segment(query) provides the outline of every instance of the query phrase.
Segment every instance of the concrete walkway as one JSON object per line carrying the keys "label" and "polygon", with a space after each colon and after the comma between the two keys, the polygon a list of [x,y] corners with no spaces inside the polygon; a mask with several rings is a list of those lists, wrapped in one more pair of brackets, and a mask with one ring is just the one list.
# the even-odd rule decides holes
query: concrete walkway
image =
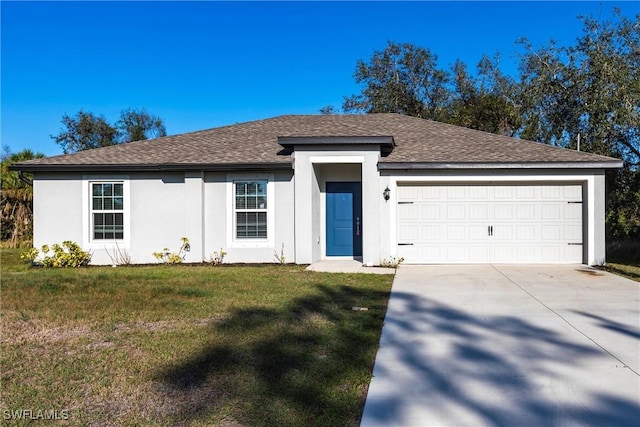
{"label": "concrete walkway", "polygon": [[320,272],[343,273],[354,273],[377,274],[395,274],[396,270],[392,268],[374,267],[367,267],[357,260],[349,259],[342,260],[324,260],[316,262],[308,266],[307,270]]}
{"label": "concrete walkway", "polygon": [[636,427],[640,426],[640,284],[614,275],[582,266],[410,266],[402,265],[396,274],[361,426],[599,426]]}

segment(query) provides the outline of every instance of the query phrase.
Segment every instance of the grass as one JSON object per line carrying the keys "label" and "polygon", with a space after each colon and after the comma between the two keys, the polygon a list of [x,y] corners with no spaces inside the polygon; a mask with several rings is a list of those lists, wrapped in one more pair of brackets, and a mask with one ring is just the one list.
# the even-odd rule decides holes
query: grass
{"label": "grass", "polygon": [[[2,250],[2,371],[0,410],[69,410],[68,425],[216,425],[231,426],[358,425],[364,403],[391,285],[392,276],[314,273],[297,266],[184,266],[98,267],[62,270],[24,268],[14,250]],[[351,311],[352,306],[367,306],[369,311]]]}
{"label": "grass", "polygon": [[618,274],[640,282],[640,266],[628,265],[624,264],[612,263],[606,263],[604,269],[610,272]]}
{"label": "grass", "polygon": [[640,240],[632,239],[614,240],[607,243],[607,262],[604,268],[608,271],[624,276],[636,281],[640,281]]}
{"label": "grass", "polygon": [[622,240],[616,240],[608,241],[606,248],[607,260],[613,263],[640,266],[640,240],[636,239],[624,239]]}

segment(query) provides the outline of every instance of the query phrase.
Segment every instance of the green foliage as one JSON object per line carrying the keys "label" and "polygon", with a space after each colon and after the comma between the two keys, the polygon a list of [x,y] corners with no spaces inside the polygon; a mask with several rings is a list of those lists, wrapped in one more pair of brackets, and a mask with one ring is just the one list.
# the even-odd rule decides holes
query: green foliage
{"label": "green foliage", "polygon": [[181,245],[178,252],[171,252],[169,248],[163,248],[163,250],[159,252],[154,252],[153,255],[160,263],[167,264],[179,264],[183,262],[185,257],[186,257],[186,253],[190,251],[190,244],[188,238],[182,236],[181,241]]}
{"label": "green foliage", "polygon": [[[21,243],[32,239],[33,193],[33,187],[20,179],[18,172],[9,170],[9,166],[14,163],[44,157],[43,153],[36,153],[27,149],[12,154],[6,146],[2,157],[0,178],[1,182],[0,213],[0,238],[10,247],[19,247]],[[25,179],[30,179],[30,175],[26,175]]]}
{"label": "green foliage", "polygon": [[394,112],[429,119],[439,119],[448,96],[446,85],[449,78],[448,74],[437,67],[437,56],[433,54],[427,49],[407,43],[400,44],[389,41],[387,47],[382,51],[376,51],[369,62],[358,60],[354,77],[357,83],[365,84],[361,94],[350,96],[344,100],[343,109],[348,112],[381,113]]}
{"label": "green foliage", "polygon": [[119,119],[116,123],[116,127],[119,131],[122,142],[126,142],[142,140],[166,136],[166,130],[163,121],[158,117],[150,115],[144,108],[138,111],[129,108],[122,111]]}
{"label": "green foliage", "polygon": [[478,65],[478,77],[470,76],[464,63],[457,61],[453,68],[453,76],[454,88],[451,97],[452,101],[442,116],[442,121],[464,127],[510,136],[519,128],[521,121],[515,99],[516,87],[514,80],[503,75],[499,69],[499,57],[497,54],[493,59],[485,55]]}
{"label": "green foliage", "polygon": [[228,253],[221,248],[220,251],[214,251],[208,260],[208,263],[215,266],[218,265],[222,264],[224,262],[224,258],[226,255]]}
{"label": "green foliage", "polygon": [[65,241],[60,244],[54,244],[50,247],[47,245],[43,245],[40,250],[36,248],[31,248],[23,252],[20,259],[32,264],[45,267],[79,267],[88,265],[91,259],[91,253],[84,251],[77,243],[70,241]]}
{"label": "green foliage", "polygon": [[591,18],[583,18],[583,34],[574,46],[559,46],[552,42],[536,49],[525,39],[520,41],[526,52],[521,55],[520,72],[521,83],[520,91],[521,113],[524,123],[521,134],[525,138],[575,149],[579,136],[583,151],[622,158],[629,166],[640,166],[640,57],[638,53],[640,49],[640,15],[635,21],[624,18],[618,12],[616,22],[601,22]]}
{"label": "green foliage", "polygon": [[114,145],[118,143],[118,130],[107,122],[104,116],[97,116],[92,113],[81,110],[75,116],[63,115],[62,122],[64,129],[61,129],[58,135],[50,135],[55,142],[60,145],[65,154],[90,149]]}
{"label": "green foliage", "polygon": [[63,127],[57,135],[50,135],[55,142],[61,146],[65,154],[90,149],[114,145],[133,141],[165,136],[166,132],[162,119],[151,115],[144,109],[137,110],[129,108],[122,111],[118,120],[115,124],[109,124],[103,115],[97,116],[92,113],[81,110],[74,116],[63,115],[62,121]]}

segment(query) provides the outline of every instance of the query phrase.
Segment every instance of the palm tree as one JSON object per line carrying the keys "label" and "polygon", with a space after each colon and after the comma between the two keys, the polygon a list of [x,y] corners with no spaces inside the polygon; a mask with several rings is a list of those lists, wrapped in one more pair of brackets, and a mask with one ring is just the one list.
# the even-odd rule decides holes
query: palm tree
{"label": "palm tree", "polygon": [[26,149],[16,153],[10,153],[6,148],[1,160],[0,221],[0,238],[10,247],[18,247],[24,242],[32,239],[33,199],[33,188],[21,180],[17,171],[9,171],[9,166],[14,163],[45,157],[43,153],[35,153],[31,150]]}

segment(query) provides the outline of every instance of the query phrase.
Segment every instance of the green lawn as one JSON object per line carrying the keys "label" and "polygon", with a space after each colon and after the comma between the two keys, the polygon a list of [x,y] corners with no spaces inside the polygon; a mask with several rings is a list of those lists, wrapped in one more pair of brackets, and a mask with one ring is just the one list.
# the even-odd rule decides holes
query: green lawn
{"label": "green lawn", "polygon": [[625,240],[613,240],[607,243],[606,253],[607,255],[607,262],[604,268],[608,271],[624,276],[636,281],[640,281],[640,241],[631,239]]}
{"label": "green lawn", "polygon": [[607,262],[604,269],[610,272],[615,273],[640,282],[640,266],[630,265],[625,264],[611,263]]}
{"label": "green lawn", "polygon": [[[0,409],[69,410],[69,425],[212,425],[239,426],[357,425],[362,411],[393,276],[312,273],[297,266],[182,266],[98,267],[58,270],[26,268],[18,263],[17,251],[2,250],[2,351],[0,356],[2,381]],[[351,306],[369,307],[369,311],[352,311]]]}

